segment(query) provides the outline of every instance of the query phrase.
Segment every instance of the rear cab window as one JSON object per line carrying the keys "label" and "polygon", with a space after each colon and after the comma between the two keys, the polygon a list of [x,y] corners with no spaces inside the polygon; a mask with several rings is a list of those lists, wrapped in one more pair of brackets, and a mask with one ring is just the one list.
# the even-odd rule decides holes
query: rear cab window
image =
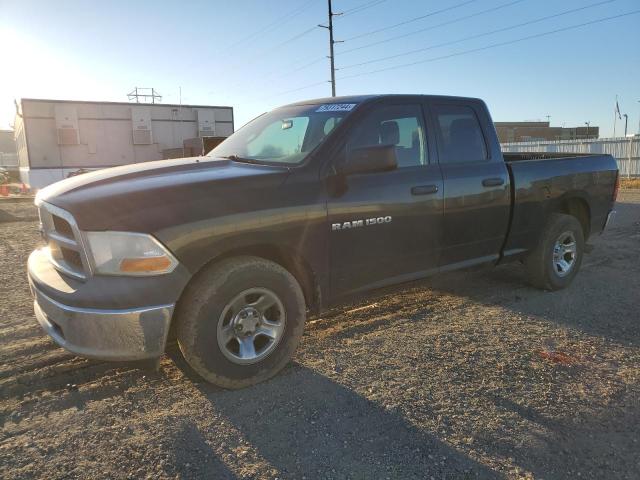
{"label": "rear cab window", "polygon": [[478,117],[471,106],[461,105],[433,105],[433,110],[436,123],[436,131],[438,139],[439,162],[447,164],[477,162],[482,162],[488,160],[488,151],[486,141]]}

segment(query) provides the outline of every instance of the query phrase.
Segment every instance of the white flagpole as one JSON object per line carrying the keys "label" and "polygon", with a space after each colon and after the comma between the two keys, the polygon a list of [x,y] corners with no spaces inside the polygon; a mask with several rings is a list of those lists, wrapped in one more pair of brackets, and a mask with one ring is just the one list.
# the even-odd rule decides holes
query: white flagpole
{"label": "white flagpole", "polygon": [[613,134],[613,138],[616,138],[616,132],[617,114],[618,97],[616,94],[616,103],[614,107],[614,121]]}

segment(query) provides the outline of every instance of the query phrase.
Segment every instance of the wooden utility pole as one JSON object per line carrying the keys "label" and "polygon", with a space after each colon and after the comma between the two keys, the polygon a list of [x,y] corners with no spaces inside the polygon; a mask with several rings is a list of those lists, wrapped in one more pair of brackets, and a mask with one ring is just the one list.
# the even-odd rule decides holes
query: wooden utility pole
{"label": "wooden utility pole", "polygon": [[321,27],[328,29],[329,33],[329,46],[330,56],[329,54],[330,63],[331,83],[332,97],[336,97],[335,72],[334,45],[336,42],[333,35],[333,17],[341,14],[333,14],[332,5],[332,0],[328,0],[328,26],[324,25],[317,25]]}

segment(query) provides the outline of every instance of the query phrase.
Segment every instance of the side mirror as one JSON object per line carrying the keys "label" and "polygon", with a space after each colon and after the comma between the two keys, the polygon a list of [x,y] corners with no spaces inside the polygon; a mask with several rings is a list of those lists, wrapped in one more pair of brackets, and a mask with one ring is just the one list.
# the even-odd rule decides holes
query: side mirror
{"label": "side mirror", "polygon": [[338,172],[344,175],[364,173],[371,173],[389,171],[396,169],[397,165],[396,149],[394,145],[372,145],[351,150],[342,164],[338,166]]}

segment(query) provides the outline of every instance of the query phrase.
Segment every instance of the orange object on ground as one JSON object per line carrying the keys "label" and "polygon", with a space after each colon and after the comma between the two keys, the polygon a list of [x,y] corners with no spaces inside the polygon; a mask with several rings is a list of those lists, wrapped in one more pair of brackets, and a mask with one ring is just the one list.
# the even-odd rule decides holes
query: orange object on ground
{"label": "orange object on ground", "polygon": [[8,196],[9,194],[9,190],[7,185],[0,185],[0,195],[3,196]]}
{"label": "orange object on ground", "polygon": [[539,353],[541,357],[550,360],[555,363],[570,364],[576,360],[574,358],[562,352],[552,351],[540,351]]}

